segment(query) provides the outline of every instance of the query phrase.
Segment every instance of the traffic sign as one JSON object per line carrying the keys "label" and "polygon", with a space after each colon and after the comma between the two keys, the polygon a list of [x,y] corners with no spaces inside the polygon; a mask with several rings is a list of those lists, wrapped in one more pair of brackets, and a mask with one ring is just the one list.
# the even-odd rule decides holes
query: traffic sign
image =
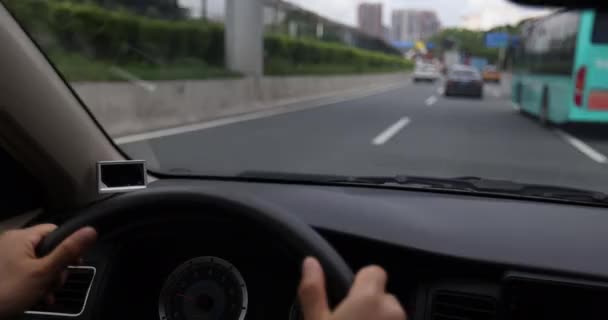
{"label": "traffic sign", "polygon": [[502,32],[494,32],[490,33],[486,33],[485,38],[485,43],[486,47],[491,48],[504,48],[508,46],[509,42],[510,35],[508,33]]}

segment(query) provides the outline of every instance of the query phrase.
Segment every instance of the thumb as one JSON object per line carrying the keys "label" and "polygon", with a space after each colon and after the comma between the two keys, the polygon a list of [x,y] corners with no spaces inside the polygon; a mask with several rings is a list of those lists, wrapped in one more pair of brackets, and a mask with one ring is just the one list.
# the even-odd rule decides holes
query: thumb
{"label": "thumb", "polygon": [[78,260],[84,253],[95,241],[97,237],[97,232],[91,227],[85,227],[75,232],[64,240],[59,246],[48,255],[42,259],[45,266],[48,270],[60,271],[69,265],[77,262]]}
{"label": "thumb", "polygon": [[58,227],[53,224],[41,224],[25,229],[23,229],[22,232],[26,233],[34,251],[42,239],[44,237],[53,231]]}
{"label": "thumb", "polygon": [[327,301],[325,285],[324,273],[320,264],[316,258],[308,257],[303,261],[302,272],[302,279],[299,288],[299,297],[302,311],[304,316],[304,320],[322,320],[327,318],[330,312]]}

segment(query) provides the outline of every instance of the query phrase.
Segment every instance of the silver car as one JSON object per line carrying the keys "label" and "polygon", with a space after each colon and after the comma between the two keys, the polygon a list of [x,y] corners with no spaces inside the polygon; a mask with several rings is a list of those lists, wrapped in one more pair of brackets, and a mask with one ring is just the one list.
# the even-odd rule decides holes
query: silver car
{"label": "silver car", "polygon": [[413,78],[414,82],[428,81],[433,82],[440,78],[440,74],[439,69],[434,64],[430,63],[417,63],[413,74]]}

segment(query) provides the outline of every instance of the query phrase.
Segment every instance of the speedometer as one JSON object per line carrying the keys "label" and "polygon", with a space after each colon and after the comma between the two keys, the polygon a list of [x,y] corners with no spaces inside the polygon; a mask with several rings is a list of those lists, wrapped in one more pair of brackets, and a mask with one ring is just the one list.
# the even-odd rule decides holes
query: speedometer
{"label": "speedometer", "polygon": [[159,315],[161,320],[243,320],[247,311],[248,299],[246,284],[238,270],[229,262],[217,257],[199,257],[185,262],[175,269],[169,276],[161,291],[159,302]]}

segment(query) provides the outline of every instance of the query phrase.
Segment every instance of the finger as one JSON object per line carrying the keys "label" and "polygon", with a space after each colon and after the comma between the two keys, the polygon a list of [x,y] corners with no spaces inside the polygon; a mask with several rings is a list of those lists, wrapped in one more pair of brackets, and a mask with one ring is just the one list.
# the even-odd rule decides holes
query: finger
{"label": "finger", "polygon": [[56,289],[63,287],[63,286],[67,280],[69,274],[69,270],[64,270],[60,275],[57,280],[55,286]]}
{"label": "finger", "polygon": [[44,300],[45,304],[49,305],[53,305],[55,304],[56,300],[55,294],[52,292],[62,287],[65,283],[69,274],[69,270],[64,270],[55,281],[52,287],[52,291],[48,293],[44,296]]}
{"label": "finger", "polygon": [[42,239],[44,237],[56,229],[57,229],[57,226],[53,224],[41,224],[32,227],[21,230],[23,232],[29,235],[29,239],[33,247],[36,247]]}
{"label": "finger", "polygon": [[369,266],[362,269],[358,272],[356,276],[352,287],[349,294],[352,295],[372,295],[380,293],[384,293],[386,285],[387,279],[387,275],[385,271],[381,267],[377,266]]}
{"label": "finger", "polygon": [[308,257],[303,261],[302,272],[302,279],[299,288],[299,296],[301,308],[304,316],[304,320],[324,320],[330,313],[327,301],[324,274],[323,270],[319,262],[314,258]]}
{"label": "finger", "polygon": [[69,265],[77,262],[79,257],[83,255],[88,248],[94,243],[97,237],[96,231],[91,227],[86,227],[77,231],[64,240],[60,245],[47,256],[44,258],[44,263],[47,270],[58,272],[64,269]]}
{"label": "finger", "polygon": [[384,297],[381,308],[382,312],[382,316],[381,319],[392,320],[404,320],[408,318],[405,311],[398,300],[393,294],[388,294]]}

